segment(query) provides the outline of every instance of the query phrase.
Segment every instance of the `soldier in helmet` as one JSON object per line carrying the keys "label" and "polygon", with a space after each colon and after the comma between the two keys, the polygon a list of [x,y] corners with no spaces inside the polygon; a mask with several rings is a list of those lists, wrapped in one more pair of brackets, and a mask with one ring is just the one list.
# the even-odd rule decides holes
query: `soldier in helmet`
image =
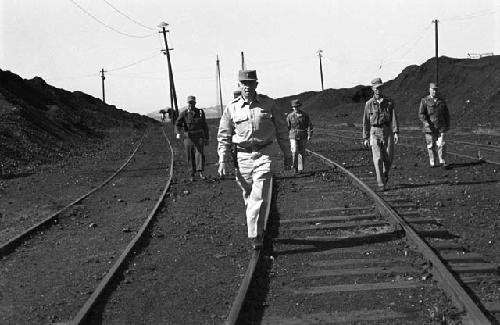
{"label": "soldier in helmet", "polygon": [[251,240],[253,249],[260,249],[263,245],[263,235],[265,224],[265,213],[271,178],[271,155],[274,151],[272,144],[276,138],[285,158],[285,169],[290,169],[291,161],[291,153],[287,127],[284,115],[279,113],[278,108],[274,101],[268,97],[257,94],[256,89],[258,83],[256,70],[240,70],[238,76],[241,95],[233,100],[226,108],[221,118],[218,133],[219,176],[227,175],[231,144],[236,144],[238,167],[236,178],[239,185],[242,190],[246,208],[246,213],[248,236]]}
{"label": "soldier in helmet", "polygon": [[207,178],[203,174],[205,162],[204,146],[208,144],[209,138],[209,129],[205,117],[204,110],[196,108],[196,100],[195,96],[188,96],[187,101],[188,105],[187,109],[181,112],[176,122],[177,132],[177,139],[183,138],[184,144],[190,176],[190,180],[193,181],[196,173],[198,173],[199,177],[203,180]]}
{"label": "soldier in helmet", "polygon": [[379,190],[385,191],[389,177],[389,171],[393,160],[394,148],[394,144],[398,144],[398,138],[399,126],[393,100],[382,94],[382,79],[376,78],[371,81],[374,96],[366,102],[364,111],[363,122],[363,142],[366,147],[371,146],[373,162],[375,169]]}
{"label": "soldier in helmet", "polygon": [[293,160],[293,168],[296,173],[301,173],[304,168],[307,142],[311,139],[313,131],[313,126],[310,120],[309,115],[300,109],[302,105],[301,100],[295,99],[291,101],[292,112],[287,115],[287,122]]}
{"label": "soldier in helmet", "polygon": [[432,168],[437,167],[440,163],[445,168],[449,168],[445,158],[445,133],[449,130],[450,124],[450,115],[445,100],[438,93],[438,86],[434,83],[430,83],[428,95],[421,99],[419,110],[419,118],[423,124],[423,131],[425,134],[425,138],[429,156],[430,166]]}

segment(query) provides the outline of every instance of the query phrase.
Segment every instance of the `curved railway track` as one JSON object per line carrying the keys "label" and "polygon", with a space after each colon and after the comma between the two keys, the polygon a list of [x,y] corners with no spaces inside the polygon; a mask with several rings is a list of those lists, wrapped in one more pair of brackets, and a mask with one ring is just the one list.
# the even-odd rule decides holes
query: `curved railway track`
{"label": "curved railway track", "polygon": [[[141,240],[163,200],[173,175],[173,149],[162,127],[151,130],[123,165],[103,183],[51,216],[17,236],[2,247],[3,258],[0,262],[2,293],[1,299],[2,307],[2,323],[10,324],[56,323],[62,321],[66,324],[85,324],[88,314],[124,268],[137,243]],[[29,297],[27,302],[19,299]],[[23,272],[16,271],[24,268]],[[65,256],[61,260],[58,256]]]}
{"label": "curved railway track", "polygon": [[[454,156],[471,159],[474,159],[496,165],[500,165],[500,146],[473,142],[474,135],[470,135],[468,141],[458,140],[453,140],[453,136],[451,135],[447,137],[446,141],[448,145],[447,153]],[[325,134],[329,136],[346,139],[360,139],[361,135],[361,130],[357,131],[351,130],[335,130],[335,131],[323,129],[318,129],[318,134]],[[421,147],[422,150],[426,150],[424,143],[425,143],[423,135],[421,137],[406,135],[403,133],[400,137],[399,145],[411,147]]]}
{"label": "curved railway track", "polygon": [[[482,298],[475,285],[486,282],[499,287],[498,265],[487,262],[486,258],[457,243],[454,236],[441,225],[439,220],[425,215],[418,205],[396,192],[374,193],[375,181],[369,165],[355,175],[340,164],[318,153],[310,151],[315,158],[311,160],[312,172],[295,177],[284,177],[276,180],[276,193],[266,236],[266,246],[259,263],[255,262],[255,253],[250,263],[247,278],[243,281],[252,285],[242,285],[233,307],[243,295],[246,299],[237,317],[232,312],[225,324],[266,324],[395,323],[414,324],[435,323],[458,324],[497,324],[500,318],[500,304]],[[288,194],[281,196],[279,190],[285,190]],[[332,167],[333,171],[325,170],[325,165]],[[248,287],[248,292],[240,292]]]}

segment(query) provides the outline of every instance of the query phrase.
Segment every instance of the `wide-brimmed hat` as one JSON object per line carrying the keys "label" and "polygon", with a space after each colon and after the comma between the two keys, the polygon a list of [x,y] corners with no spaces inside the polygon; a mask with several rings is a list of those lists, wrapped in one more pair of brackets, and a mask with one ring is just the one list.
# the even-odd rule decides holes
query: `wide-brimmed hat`
{"label": "wide-brimmed hat", "polygon": [[189,96],[187,97],[187,101],[188,103],[192,102],[196,102],[196,97],[191,95],[192,96]]}
{"label": "wide-brimmed hat", "polygon": [[371,84],[372,88],[377,88],[383,85],[383,83],[381,79],[381,78],[378,77],[374,79],[371,82]]}
{"label": "wide-brimmed hat", "polygon": [[438,85],[435,83],[430,83],[429,86],[430,89],[438,89]]}
{"label": "wide-brimmed hat", "polygon": [[238,80],[241,81],[256,81],[257,79],[257,77],[256,70],[240,70],[238,74]]}
{"label": "wide-brimmed hat", "polygon": [[298,107],[302,105],[301,101],[299,99],[295,99],[291,101],[291,106],[294,107]]}

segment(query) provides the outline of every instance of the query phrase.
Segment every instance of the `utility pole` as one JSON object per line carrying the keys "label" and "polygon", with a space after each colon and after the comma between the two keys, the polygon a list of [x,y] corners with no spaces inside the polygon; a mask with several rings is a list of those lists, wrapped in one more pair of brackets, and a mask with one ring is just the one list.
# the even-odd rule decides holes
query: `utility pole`
{"label": "utility pole", "polygon": [[105,77],[104,73],[107,72],[103,69],[101,69],[101,73],[102,89],[102,99],[103,103],[107,103],[105,101]]}
{"label": "utility pole", "polygon": [[244,53],[242,50],[241,52],[241,70],[246,70],[244,57]]}
{"label": "utility pole", "polygon": [[320,76],[321,81],[321,85],[322,91],[324,90],[323,77],[322,60],[322,54],[323,50],[319,49],[317,52],[319,59]]}
{"label": "utility pole", "polygon": [[439,85],[439,73],[438,54],[438,22],[440,22],[436,19],[432,21],[435,25],[435,57],[436,61],[435,72],[435,81],[436,85]]}
{"label": "utility pole", "polygon": [[216,67],[217,83],[218,93],[220,105],[220,111],[221,117],[223,113],[223,109],[222,92],[221,87],[220,68],[220,63],[218,55],[217,54],[216,61]]}
{"label": "utility pole", "polygon": [[165,29],[170,25],[164,21],[157,26],[163,29],[159,32],[163,34],[163,36],[165,44],[165,50],[161,51],[166,55],[167,59],[169,77],[170,89],[170,96],[171,108],[175,114],[175,119],[177,118],[179,114],[178,110],[176,93],[175,88],[171,63],[170,56],[170,50],[174,50],[170,48],[169,49],[166,34],[169,31]]}

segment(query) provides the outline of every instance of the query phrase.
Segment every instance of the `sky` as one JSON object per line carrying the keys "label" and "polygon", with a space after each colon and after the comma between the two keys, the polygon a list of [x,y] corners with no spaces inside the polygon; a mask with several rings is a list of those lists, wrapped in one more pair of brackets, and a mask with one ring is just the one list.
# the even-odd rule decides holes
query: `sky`
{"label": "sky", "polygon": [[435,19],[439,20],[439,55],[466,59],[469,53],[500,53],[500,1],[492,0],[209,0],[0,0],[0,69],[9,70],[28,80],[38,75],[53,86],[71,91],[81,91],[102,99],[101,69],[105,70],[105,98],[107,103],[128,111],[143,114],[155,112],[170,105],[168,72],[166,56],[160,51],[166,47],[158,27],[161,22],[169,23],[167,35],[179,108],[185,106],[187,95],[196,95],[198,108],[218,105],[216,58],[220,59],[222,95],[224,105],[231,100],[233,90],[237,89],[237,77],[243,51],[246,69],[256,69],[259,80],[258,92],[277,98],[321,89],[318,51],[322,50],[322,64],[325,88],[349,88],[360,84],[368,85],[373,78],[381,77],[384,82],[395,78],[406,66],[423,63],[435,55]]}

